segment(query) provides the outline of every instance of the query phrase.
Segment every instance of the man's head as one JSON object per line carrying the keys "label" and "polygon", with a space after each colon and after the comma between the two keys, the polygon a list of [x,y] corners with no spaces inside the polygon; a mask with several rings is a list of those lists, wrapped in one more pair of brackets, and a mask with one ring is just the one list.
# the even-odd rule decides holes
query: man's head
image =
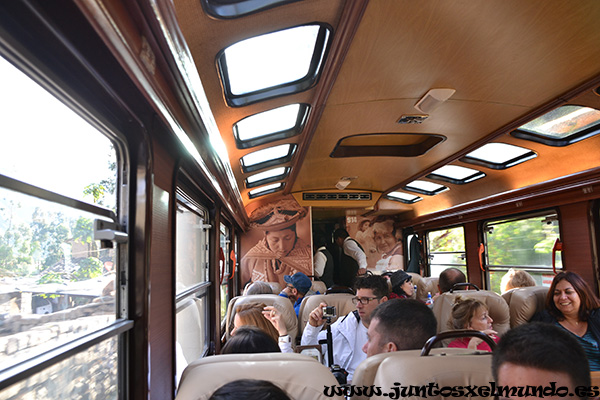
{"label": "man's head", "polygon": [[569,392],[573,393],[576,386],[590,386],[590,374],[588,362],[582,347],[574,337],[563,329],[553,325],[538,322],[534,322],[518,326],[508,331],[502,338],[493,353],[492,364],[492,373],[498,385],[507,386],[531,385],[538,386],[549,386],[550,382],[557,382],[556,386],[569,386]]}
{"label": "man's head", "polygon": [[344,229],[343,228],[339,228],[334,231],[333,235],[334,243],[341,247],[343,246],[343,243],[346,238],[349,237],[349,233]]}
{"label": "man's head", "polygon": [[374,309],[380,304],[388,300],[389,291],[389,287],[385,278],[378,275],[366,275],[356,278],[354,286],[356,295],[353,301],[362,320],[366,327],[368,326],[371,320],[371,315]]}
{"label": "man's head", "polygon": [[293,275],[285,275],[284,280],[288,286],[283,290],[291,300],[295,300],[304,296],[310,289],[312,285],[312,281],[302,272],[298,272]]}
{"label": "man's head", "polygon": [[456,268],[447,268],[441,272],[439,278],[438,287],[441,293],[449,292],[455,284],[460,283],[466,283],[466,278],[463,272]]}
{"label": "man's head", "polygon": [[371,321],[368,331],[368,340],[362,348],[368,357],[381,353],[422,348],[428,339],[436,334],[437,324],[434,314],[425,304],[417,300],[407,299],[392,299],[378,306],[371,315]]}

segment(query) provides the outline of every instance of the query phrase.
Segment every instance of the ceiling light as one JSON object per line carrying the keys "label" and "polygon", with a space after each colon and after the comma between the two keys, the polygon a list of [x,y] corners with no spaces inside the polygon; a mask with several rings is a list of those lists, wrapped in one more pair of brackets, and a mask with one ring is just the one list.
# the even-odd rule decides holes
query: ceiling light
{"label": "ceiling light", "polygon": [[449,88],[434,88],[436,89],[431,89],[416,103],[414,107],[418,110],[423,113],[428,114],[435,108],[440,104],[444,102],[450,98],[454,94],[456,90]]}
{"label": "ceiling light", "polygon": [[353,180],[358,178],[356,177],[341,177],[339,181],[336,183],[335,187],[339,190],[344,190],[352,181]]}

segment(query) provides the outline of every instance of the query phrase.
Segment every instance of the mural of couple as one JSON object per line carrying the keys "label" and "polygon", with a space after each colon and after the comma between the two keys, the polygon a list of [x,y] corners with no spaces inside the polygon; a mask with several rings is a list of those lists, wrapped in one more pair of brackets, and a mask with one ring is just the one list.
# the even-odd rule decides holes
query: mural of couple
{"label": "mural of couple", "polygon": [[[242,283],[253,281],[279,282],[282,288],[286,286],[283,277],[298,272],[302,272],[309,276],[313,275],[313,260],[311,212],[310,208],[301,206],[289,195],[279,201],[258,207],[250,215],[251,228],[243,235],[241,243],[241,271]],[[345,228],[353,239],[358,241],[366,253],[369,270],[379,273],[385,270],[403,269],[403,249],[401,233],[393,216],[364,217],[360,216],[346,216]]]}

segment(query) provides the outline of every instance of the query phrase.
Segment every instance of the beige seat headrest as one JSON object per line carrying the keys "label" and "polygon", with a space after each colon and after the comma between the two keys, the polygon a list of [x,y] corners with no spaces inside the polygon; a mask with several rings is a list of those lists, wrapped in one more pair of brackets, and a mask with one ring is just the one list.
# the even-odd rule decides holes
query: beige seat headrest
{"label": "beige seat headrest", "polygon": [[301,335],[305,326],[308,321],[310,313],[322,302],[326,303],[329,306],[336,306],[337,317],[332,319],[333,323],[337,318],[342,317],[355,310],[356,306],[351,302],[354,295],[345,293],[326,294],[322,294],[309,296],[301,303],[299,314],[299,333]]}
{"label": "beige seat headrest", "polygon": [[[416,273],[408,272],[408,273],[412,278],[413,284],[417,286],[417,289],[413,298],[415,298],[422,301],[426,301],[427,299],[427,295],[426,284],[422,276]],[[432,295],[434,294],[433,292]]]}
{"label": "beige seat headrest", "polygon": [[266,282],[271,286],[273,294],[278,294],[282,291],[281,286],[279,282]]}
{"label": "beige seat headrest", "polygon": [[[409,350],[375,355],[364,360],[355,370],[352,385],[363,387],[373,386],[383,388],[382,392],[390,392],[389,388],[398,387],[397,383],[406,386],[427,386],[430,382],[438,384],[439,387],[448,386],[452,387],[469,385],[488,386],[493,380],[491,369],[491,353],[474,352],[466,349],[452,348],[439,348],[431,350],[430,356],[420,357],[421,350]],[[389,399],[390,396],[353,396],[352,400],[383,399]],[[427,396],[428,399],[441,399],[441,396]],[[408,398],[425,398],[418,395]],[[493,400],[493,395],[488,398]]]}
{"label": "beige seat headrest", "polygon": [[230,300],[227,311],[226,322],[226,339],[229,339],[233,324],[236,308],[242,304],[251,303],[263,303],[268,306],[275,306],[281,313],[289,334],[294,339],[298,333],[298,321],[292,302],[287,298],[274,294],[256,294],[258,295],[242,296],[238,296]]}
{"label": "beige seat headrest", "polygon": [[549,288],[542,286],[532,286],[512,289],[503,294],[502,296],[509,305],[510,321],[511,328],[530,321],[534,314],[545,309],[545,302],[547,294]]}
{"label": "beige seat headrest", "polygon": [[509,308],[505,300],[498,294],[492,291],[482,290],[459,290],[452,293],[448,292],[442,294],[434,301],[433,311],[438,323],[437,329],[438,333],[445,330],[453,330],[450,320],[452,308],[455,302],[456,297],[460,295],[463,298],[474,298],[480,300],[487,306],[490,317],[493,319],[493,328],[501,337],[510,327],[510,317]]}
{"label": "beige seat headrest", "polygon": [[325,283],[326,282],[315,280],[312,285],[311,290],[316,293],[317,292],[320,294],[325,294],[327,290],[327,287]]}
{"label": "beige seat headrest", "polygon": [[207,400],[215,390],[229,382],[240,379],[257,379],[270,381],[285,391],[294,400],[332,399],[342,399],[342,397],[325,397],[323,387],[339,385],[329,369],[311,357],[294,353],[262,353],[260,354],[229,354],[212,356],[200,359],[188,365],[183,374],[177,394],[176,400]]}

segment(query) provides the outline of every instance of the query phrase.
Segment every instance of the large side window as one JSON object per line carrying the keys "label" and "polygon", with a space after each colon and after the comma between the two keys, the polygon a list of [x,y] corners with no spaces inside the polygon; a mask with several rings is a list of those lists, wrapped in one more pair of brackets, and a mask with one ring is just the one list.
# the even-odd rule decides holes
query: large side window
{"label": "large side window", "polygon": [[445,269],[450,267],[459,268],[467,277],[464,231],[463,227],[451,228],[428,232],[427,236],[429,263],[431,276],[436,277]]}
{"label": "large side window", "polygon": [[552,262],[554,258],[556,271],[562,269],[561,253],[556,253],[553,257],[553,251],[557,248],[556,244],[560,237],[557,213],[548,213],[491,221],[484,224],[484,235],[485,239],[487,263],[490,281],[490,289],[499,293],[502,291],[501,284],[502,278],[510,268],[527,271],[535,280],[537,284],[549,286],[554,275]]}
{"label": "large side window", "polygon": [[177,192],[176,241],[176,341],[175,346],[176,352],[177,382],[186,365],[208,352],[209,344],[209,285],[209,230],[211,226],[208,222],[208,210],[182,189],[178,187]]}
{"label": "large side window", "polygon": [[[127,236],[121,226],[125,218],[120,204],[126,204],[125,184],[120,178],[126,166],[121,144],[116,135],[93,126],[5,60],[0,56],[0,231],[0,389],[2,399],[54,399],[61,398],[116,399],[124,389],[119,387],[119,375],[127,372],[120,369],[120,334],[133,326],[127,318],[124,300],[127,294],[126,279],[127,275],[125,247]],[[112,236],[120,238],[117,242],[110,241]],[[106,240],[95,240],[96,235]]]}

